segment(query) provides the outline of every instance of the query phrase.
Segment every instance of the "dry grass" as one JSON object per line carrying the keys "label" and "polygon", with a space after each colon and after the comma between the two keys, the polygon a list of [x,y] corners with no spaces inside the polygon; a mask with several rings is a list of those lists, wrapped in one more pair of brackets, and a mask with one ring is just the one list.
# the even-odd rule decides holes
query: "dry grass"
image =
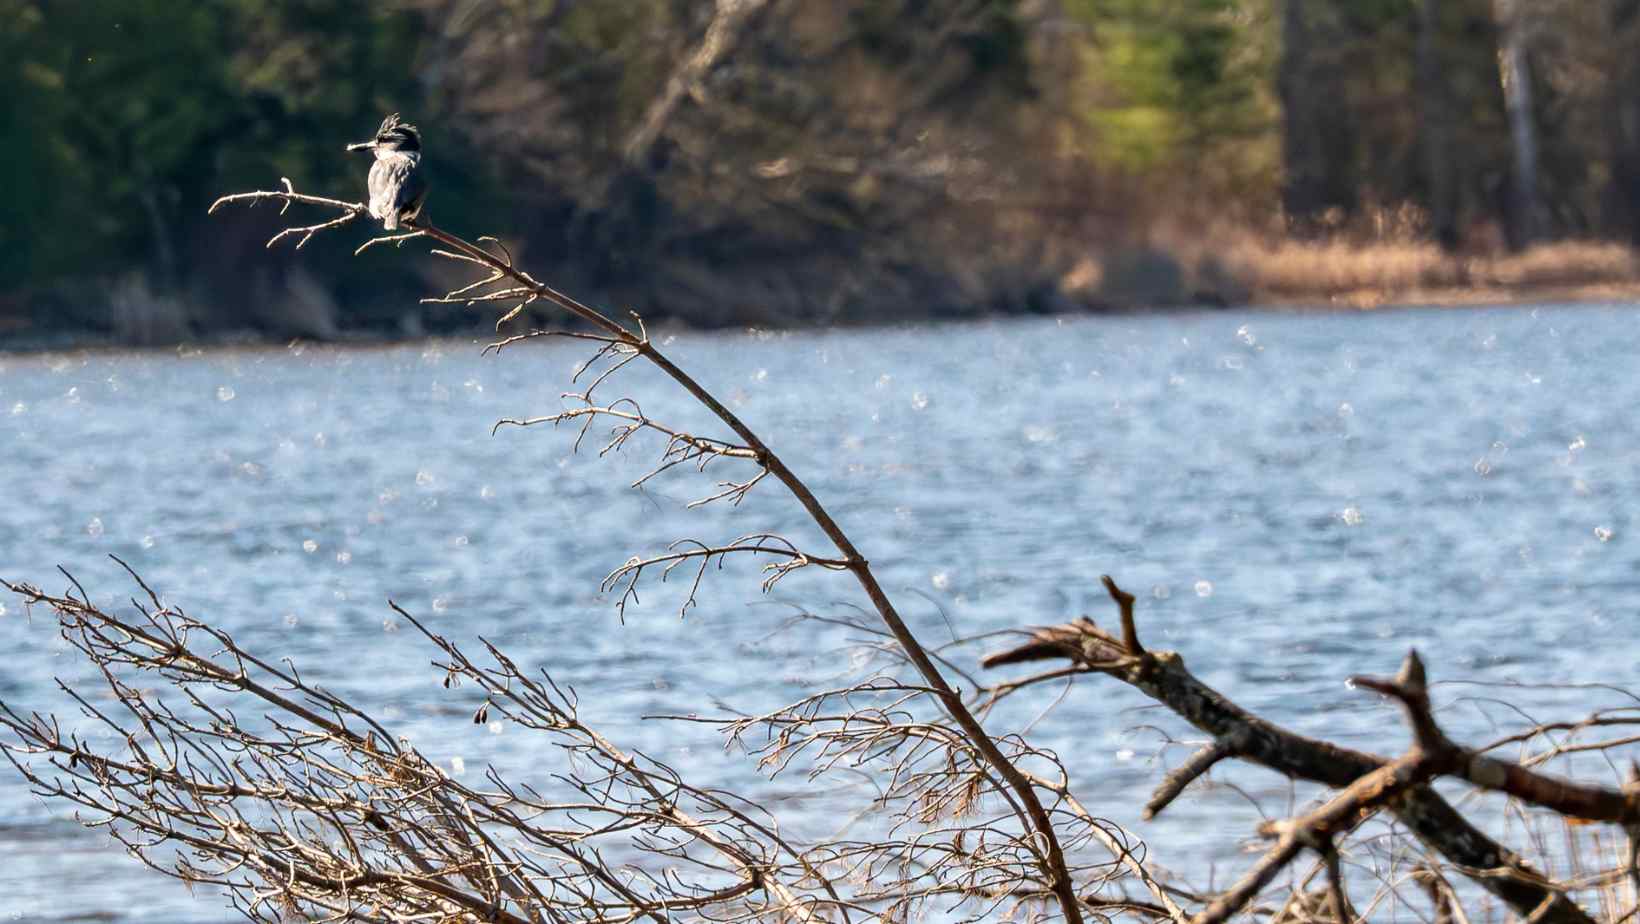
{"label": "dry grass", "polygon": [[1467,296],[1485,298],[1640,286],[1640,261],[1631,247],[1613,243],[1574,241],[1540,245],[1519,253],[1448,254],[1432,243],[1395,241],[1362,243],[1342,241],[1322,242],[1274,241],[1244,236],[1202,256],[1213,257],[1258,301],[1326,300],[1367,306],[1398,301],[1462,301]]}
{"label": "dry grass", "polygon": [[1569,240],[1541,244],[1515,254],[1507,249],[1503,230],[1492,222],[1474,222],[1462,229],[1459,249],[1449,253],[1434,242],[1428,216],[1413,205],[1373,210],[1331,222],[1322,238],[1304,240],[1289,234],[1290,223],[1281,216],[1241,221],[1184,210],[1152,221],[1123,241],[1086,246],[1059,280],[1062,289],[1092,302],[1150,307],[1173,304],[1377,306],[1399,304],[1467,304],[1532,301],[1640,300],[1640,249],[1611,241]]}

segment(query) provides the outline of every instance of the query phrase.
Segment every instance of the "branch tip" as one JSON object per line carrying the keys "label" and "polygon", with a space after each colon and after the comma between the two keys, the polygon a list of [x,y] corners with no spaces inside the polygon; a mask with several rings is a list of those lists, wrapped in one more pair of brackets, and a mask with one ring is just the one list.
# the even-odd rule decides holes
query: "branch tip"
{"label": "branch tip", "polygon": [[1121,589],[1109,575],[1101,575],[1101,581],[1110,596],[1118,605],[1123,636],[1123,642],[1130,656],[1139,657],[1145,655],[1145,650],[1139,641],[1134,616],[1135,596]]}
{"label": "branch tip", "polygon": [[1185,762],[1167,774],[1146,805],[1141,815],[1142,820],[1152,820],[1183,792],[1194,781],[1204,775],[1219,761],[1235,755],[1236,749],[1225,740],[1216,740],[1210,744],[1193,753]]}
{"label": "branch tip", "polygon": [[1415,648],[1409,650],[1396,679],[1396,683],[1410,694],[1417,695],[1423,695],[1427,693],[1426,670]]}

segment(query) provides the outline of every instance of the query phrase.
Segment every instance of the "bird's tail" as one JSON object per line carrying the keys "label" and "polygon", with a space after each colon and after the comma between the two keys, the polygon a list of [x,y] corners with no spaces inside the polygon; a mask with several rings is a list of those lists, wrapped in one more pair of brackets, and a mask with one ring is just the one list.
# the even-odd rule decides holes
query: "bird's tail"
{"label": "bird's tail", "polygon": [[396,211],[390,209],[383,217],[383,225],[384,229],[391,231],[398,229],[400,224],[400,217]]}

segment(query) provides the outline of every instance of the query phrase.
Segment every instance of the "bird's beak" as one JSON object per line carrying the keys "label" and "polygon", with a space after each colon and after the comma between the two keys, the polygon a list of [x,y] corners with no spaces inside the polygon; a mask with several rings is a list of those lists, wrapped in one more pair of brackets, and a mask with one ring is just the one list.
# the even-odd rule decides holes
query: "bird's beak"
{"label": "bird's beak", "polygon": [[349,152],[372,149],[376,146],[374,141],[369,141],[365,142],[355,143],[347,145],[346,150]]}

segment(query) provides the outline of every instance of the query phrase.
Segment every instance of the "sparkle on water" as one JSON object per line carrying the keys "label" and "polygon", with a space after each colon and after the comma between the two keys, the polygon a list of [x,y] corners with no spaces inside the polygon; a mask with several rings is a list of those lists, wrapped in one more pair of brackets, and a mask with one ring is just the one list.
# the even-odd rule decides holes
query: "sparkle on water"
{"label": "sparkle on water", "polygon": [[[1640,377],[1628,375],[1640,334],[1627,307],[1318,314],[1244,313],[1005,322],[912,329],[660,337],[680,364],[729,399],[805,478],[858,543],[912,625],[931,642],[1090,615],[1107,627],[1114,617],[1097,575],[1148,590],[1137,610],[1142,640],[1180,651],[1200,678],[1266,718],[1351,746],[1396,753],[1406,734],[1392,706],[1343,688],[1349,674],[1391,674],[1410,645],[1421,649],[1437,679],[1633,682],[1640,649],[1629,626],[1640,548],[1628,534],[1640,485]],[[493,721],[475,727],[476,690],[444,690],[415,631],[384,606],[389,597],[441,634],[473,647],[481,636],[577,689],[585,717],[619,743],[666,760],[697,781],[767,798],[793,833],[832,832],[836,801],[791,800],[700,726],[641,720],[642,715],[774,708],[837,678],[854,634],[819,621],[776,631],[797,605],[844,615],[863,602],[846,579],[813,568],[760,595],[758,563],[734,562],[708,573],[697,607],[676,618],[688,580],[646,581],[622,625],[598,582],[621,561],[685,535],[718,540],[765,528],[813,541],[800,513],[766,480],[740,508],[683,509],[734,469],[677,469],[632,491],[658,444],[598,458],[594,444],[571,456],[568,431],[489,429],[495,418],[554,412],[581,351],[554,344],[481,359],[476,343],[438,342],[385,349],[183,350],[169,354],[67,353],[6,358],[0,372],[0,480],[15,487],[0,524],[0,576],[61,588],[63,563],[101,604],[118,606],[133,590],[105,553],[128,559],[167,599],[232,632],[241,644],[361,703],[451,773],[480,777],[487,764],[526,784],[560,771],[537,735]],[[1259,819],[1238,792],[1285,812],[1287,784],[1267,773],[1231,765],[1151,823],[1138,812],[1163,773],[1195,744],[1193,733],[1125,687],[1089,678],[1031,728],[1032,741],[1067,757],[1079,795],[1150,842],[1150,857],[1197,880],[1247,864],[1240,847]],[[231,916],[208,888],[196,899],[125,857],[112,842],[0,773],[0,903],[25,918],[218,924]],[[77,715],[53,690],[52,678],[94,684],[39,612],[6,620],[0,695],[17,707]],[[678,392],[633,366],[604,389],[629,389],[649,416],[721,436]],[[1512,688],[1500,697],[1545,718],[1574,718],[1603,703],[1598,692]],[[1490,738],[1519,717],[1476,701],[1442,714],[1458,738]],[[1059,692],[1006,699],[989,720],[999,732],[1025,727]],[[992,644],[943,652],[968,669]]]}

